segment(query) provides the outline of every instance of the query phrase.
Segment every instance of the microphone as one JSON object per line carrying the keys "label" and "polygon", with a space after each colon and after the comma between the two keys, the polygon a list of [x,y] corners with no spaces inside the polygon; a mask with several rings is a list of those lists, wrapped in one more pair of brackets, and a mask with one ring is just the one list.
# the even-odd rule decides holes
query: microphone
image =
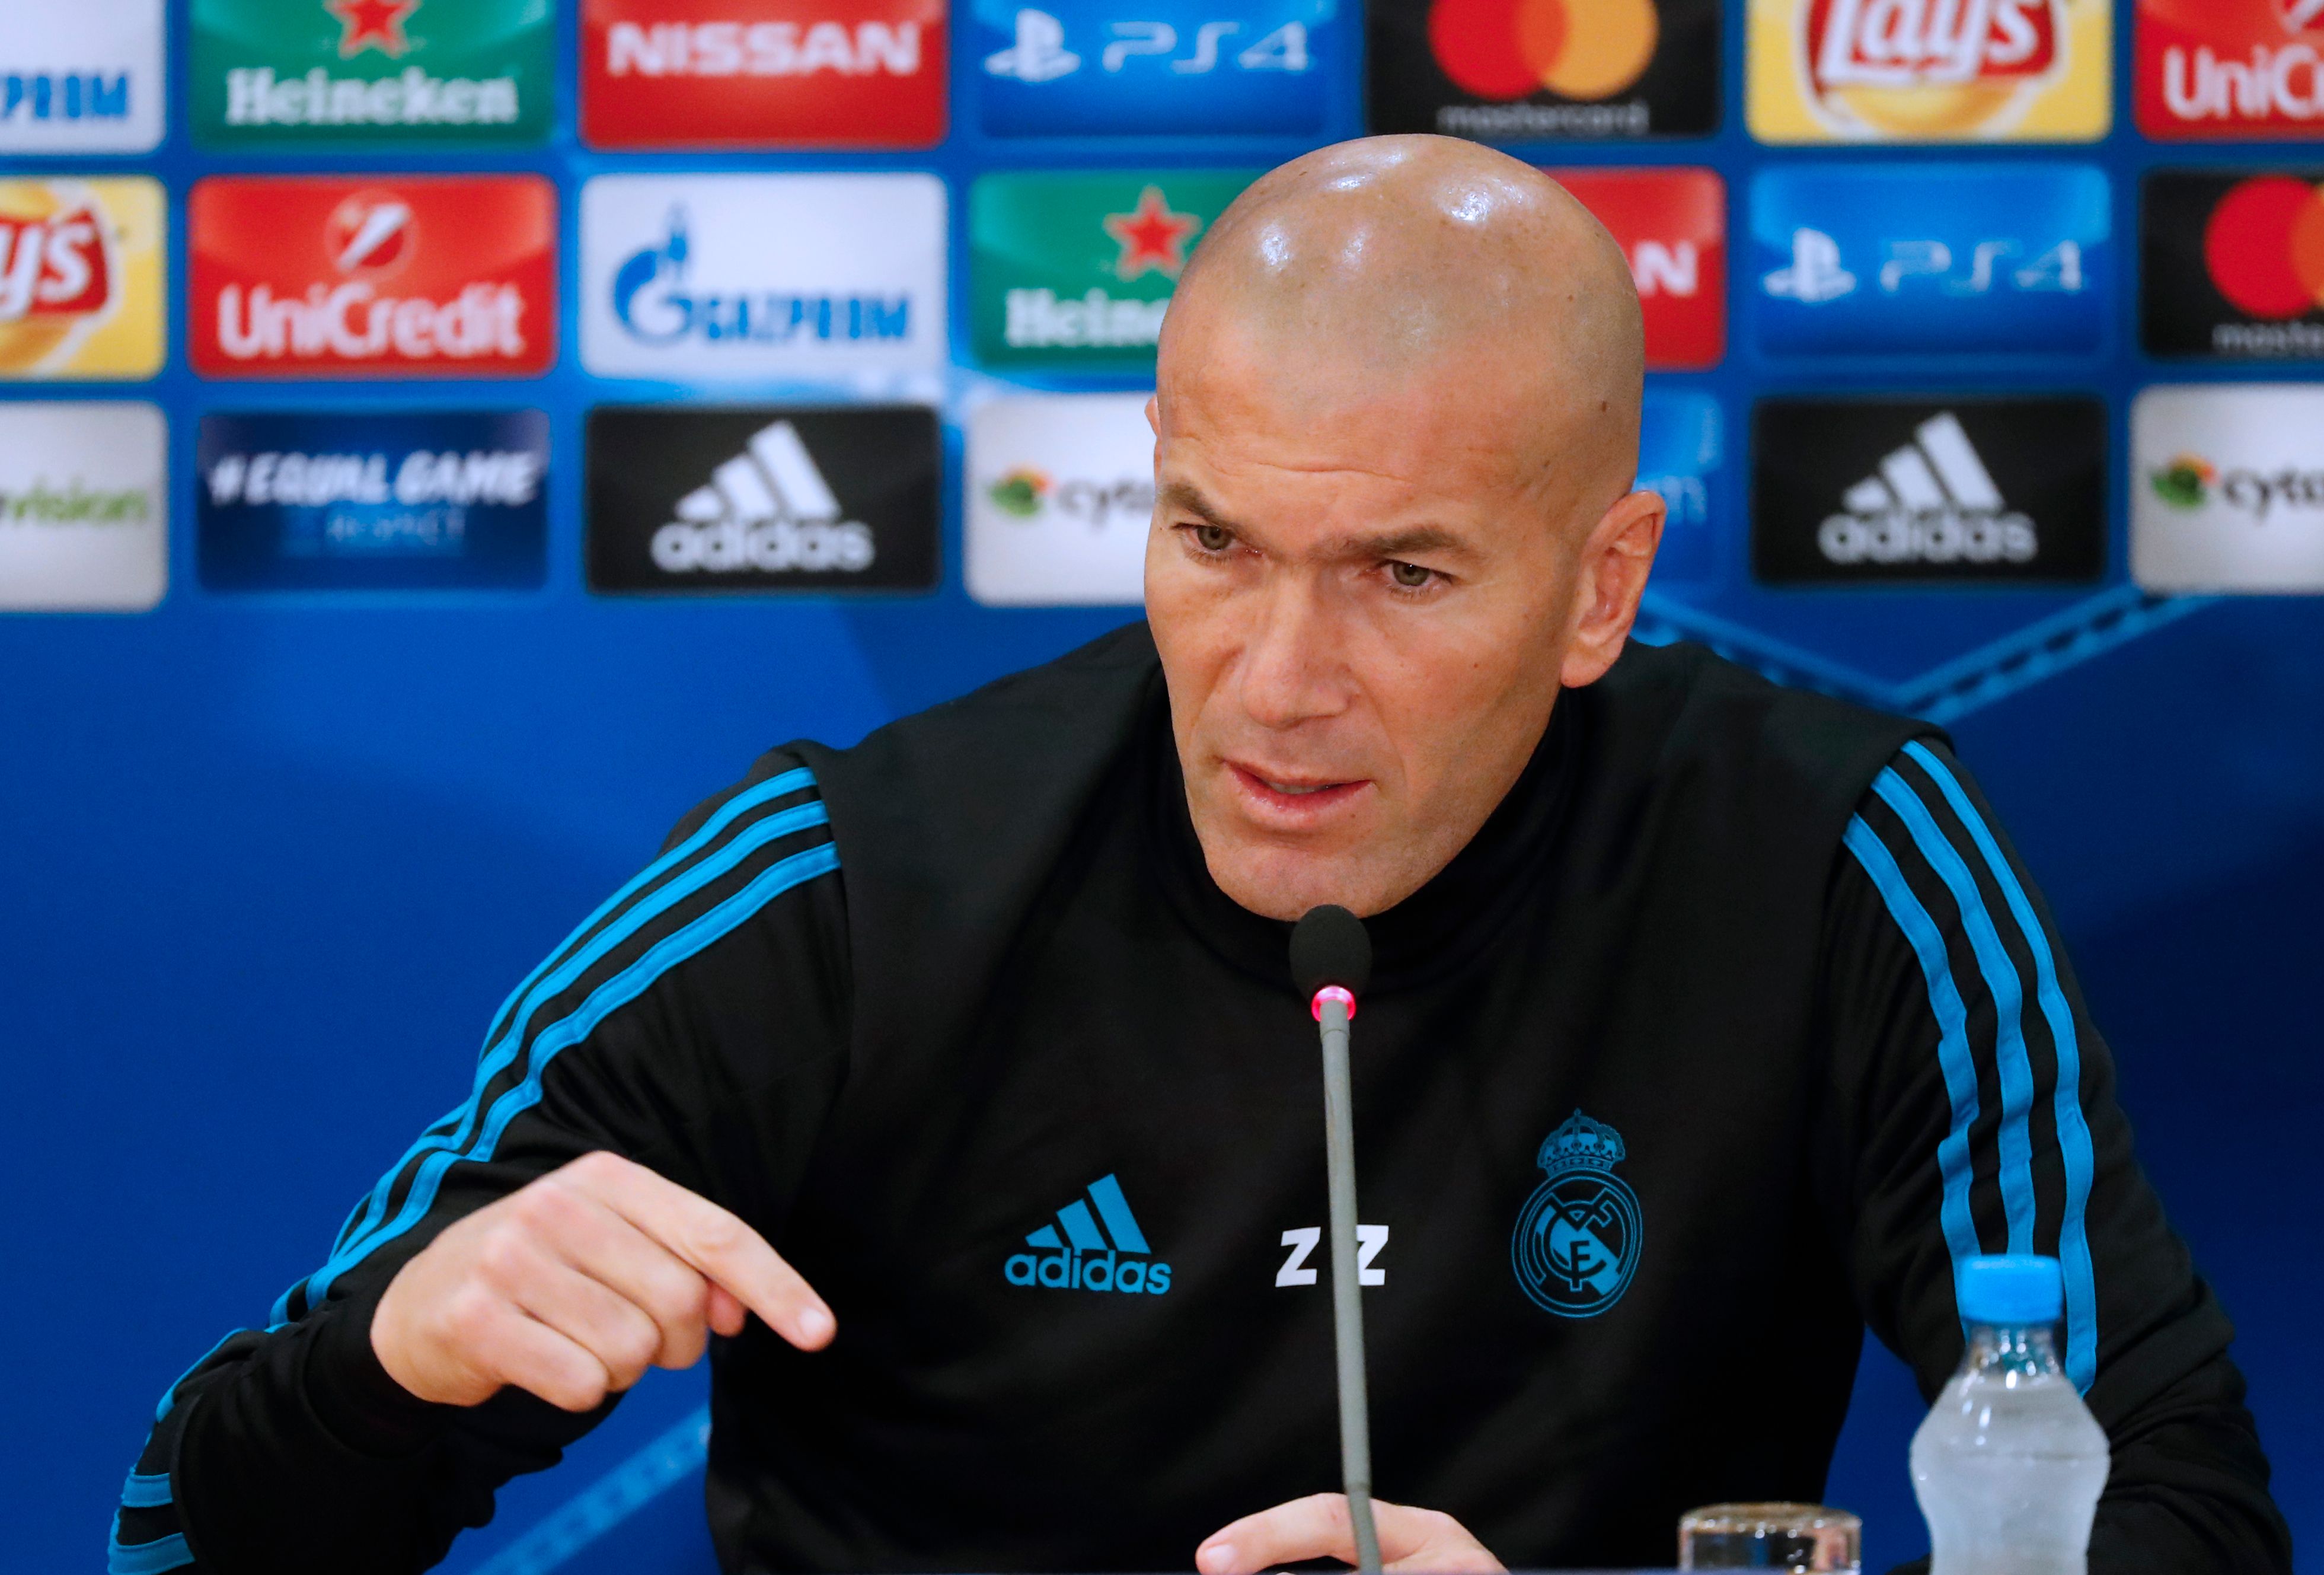
{"label": "microphone", "polygon": [[1320,1025],[1324,1084],[1333,1304],[1343,1478],[1361,1575],[1379,1575],[1381,1562],[1372,1509],[1367,1388],[1360,1289],[1349,1036],[1357,997],[1369,983],[1372,950],[1363,922],[1344,907],[1327,904],[1312,909],[1294,927],[1289,950],[1292,977]]}

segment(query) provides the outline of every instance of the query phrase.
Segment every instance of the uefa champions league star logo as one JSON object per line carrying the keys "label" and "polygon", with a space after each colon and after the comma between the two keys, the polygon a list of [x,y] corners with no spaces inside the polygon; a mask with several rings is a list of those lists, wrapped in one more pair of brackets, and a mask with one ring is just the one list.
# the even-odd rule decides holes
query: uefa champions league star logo
{"label": "uefa champions league star logo", "polygon": [[1612,1169],[1626,1157],[1624,1142],[1614,1129],[1577,1111],[1542,1144],[1536,1161],[1546,1176],[1522,1209],[1512,1239],[1512,1263],[1520,1286],[1533,1302],[1551,1313],[1566,1318],[1591,1318],[1611,1306],[1624,1292],[1638,1264],[1643,1237],[1641,1212],[1636,1193]]}

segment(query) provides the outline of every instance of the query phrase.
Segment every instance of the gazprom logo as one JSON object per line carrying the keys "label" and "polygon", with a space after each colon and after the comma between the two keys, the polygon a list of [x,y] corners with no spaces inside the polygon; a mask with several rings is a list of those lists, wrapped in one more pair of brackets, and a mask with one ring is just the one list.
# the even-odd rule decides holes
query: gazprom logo
{"label": "gazprom logo", "polygon": [[131,79],[127,73],[26,71],[0,71],[0,123],[21,120],[42,122],[123,121],[130,115]]}
{"label": "gazprom logo", "polygon": [[1150,1262],[1151,1249],[1129,1205],[1116,1176],[1111,1173],[1088,1185],[1085,1196],[1059,1209],[1055,1225],[1045,1224],[1024,1238],[1028,1246],[1038,1250],[1010,1255],[1004,1266],[1005,1278],[1014,1286],[1159,1294],[1170,1289],[1171,1265]]}
{"label": "gazprom logo", "polygon": [[664,236],[627,256],[613,276],[611,299],[614,316],[628,337],[646,345],[667,346],[687,342],[785,345],[804,342],[901,342],[910,338],[911,301],[908,294],[797,292],[776,290],[700,290],[691,284],[694,262],[687,212],[682,205],[670,210]]}

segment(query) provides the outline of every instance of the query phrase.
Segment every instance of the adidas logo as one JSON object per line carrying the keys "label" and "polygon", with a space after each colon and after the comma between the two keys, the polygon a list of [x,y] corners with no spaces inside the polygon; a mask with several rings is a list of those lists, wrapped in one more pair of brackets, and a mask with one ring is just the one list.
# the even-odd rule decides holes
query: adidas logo
{"label": "adidas logo", "polygon": [[1028,1246],[1040,1250],[1010,1255],[1003,1274],[1011,1285],[1121,1292],[1163,1294],[1169,1289],[1172,1273],[1170,1265],[1148,1262],[1151,1249],[1130,1208],[1115,1175],[1111,1173],[1088,1185],[1085,1199],[1077,1199],[1058,1211],[1056,1225],[1044,1225],[1025,1237]]}
{"label": "adidas logo", "polygon": [[1844,512],[1826,517],[1816,534],[1819,549],[1827,560],[1836,564],[1920,562],[2025,563],[2035,558],[2039,544],[2033,520],[2008,508],[1956,415],[1945,411],[1916,427],[1914,440],[1881,459],[1877,474],[1851,486],[1843,495]]}
{"label": "adidas logo", "polygon": [[676,519],[656,530],[649,546],[654,564],[669,573],[797,570],[858,573],[872,565],[875,545],[868,524],[843,519],[839,504],[790,422],[779,420],[752,435],[743,453],[716,467],[709,484],[685,495],[675,505]]}

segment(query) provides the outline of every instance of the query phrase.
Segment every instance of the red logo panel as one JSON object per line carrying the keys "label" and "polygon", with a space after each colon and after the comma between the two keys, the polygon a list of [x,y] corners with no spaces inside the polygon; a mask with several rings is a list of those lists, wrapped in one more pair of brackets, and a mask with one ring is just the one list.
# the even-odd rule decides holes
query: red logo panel
{"label": "red logo panel", "polygon": [[586,0],[583,15],[582,128],[586,141],[600,147],[681,147],[792,144],[924,147],[945,135],[945,0]]}
{"label": "red logo panel", "polygon": [[196,185],[189,202],[189,328],[191,364],[204,376],[534,376],[554,362],[556,195],[549,182],[533,176],[382,177],[350,179],[213,177]]}
{"label": "red logo panel", "polygon": [[2134,97],[2138,127],[2155,139],[2324,137],[2324,0],[2140,0],[2135,43]]}
{"label": "red logo panel", "polygon": [[1716,366],[1723,357],[1726,333],[1725,191],[1720,176],[1709,169],[1591,169],[1549,170],[1613,235],[1629,260],[1644,311],[1646,365],[1655,370],[1700,370]]}

